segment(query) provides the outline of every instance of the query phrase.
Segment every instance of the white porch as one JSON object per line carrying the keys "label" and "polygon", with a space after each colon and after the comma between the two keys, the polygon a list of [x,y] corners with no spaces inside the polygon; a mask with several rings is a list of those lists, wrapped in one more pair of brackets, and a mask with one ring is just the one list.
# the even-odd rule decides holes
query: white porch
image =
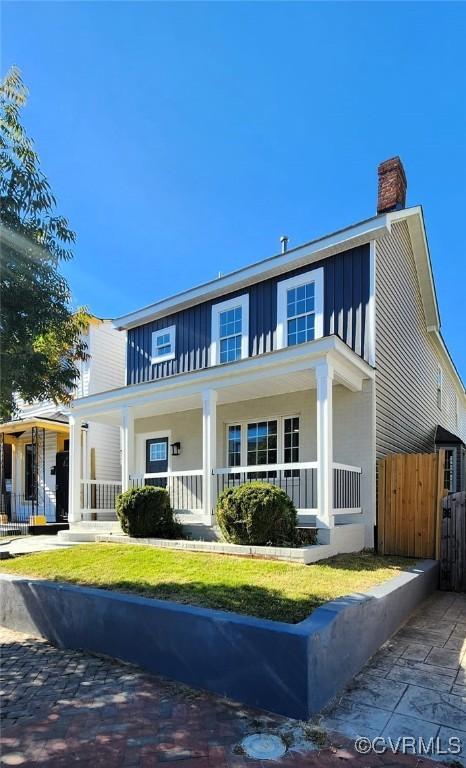
{"label": "white porch", "polygon": [[[70,422],[70,521],[99,520],[111,516],[117,494],[122,490],[147,483],[167,486],[174,509],[184,522],[213,523],[217,496],[226,486],[237,485],[257,477],[282,487],[293,500],[298,510],[300,522],[329,530],[340,520],[364,522],[370,529],[373,524],[375,497],[375,462],[373,454],[373,420],[372,369],[335,336],[251,358],[123,388],[74,402]],[[82,425],[88,421],[119,425],[121,432],[121,477],[102,482],[83,479],[79,438]],[[146,461],[146,441],[159,437],[165,439],[168,448],[167,465],[163,472],[149,472]],[[298,433],[298,444],[293,446],[293,430]]]}

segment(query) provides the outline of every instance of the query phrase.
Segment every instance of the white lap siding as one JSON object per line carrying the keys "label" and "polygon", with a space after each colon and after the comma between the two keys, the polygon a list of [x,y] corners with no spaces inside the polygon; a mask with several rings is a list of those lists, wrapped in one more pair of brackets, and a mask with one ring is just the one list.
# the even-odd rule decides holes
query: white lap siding
{"label": "white lap siding", "polygon": [[[90,358],[87,364],[86,380],[87,389],[82,395],[90,395],[119,387],[125,383],[125,370],[126,334],[115,330],[110,321],[105,320],[98,323],[92,323],[89,328],[87,341]],[[87,436],[87,476],[94,475],[95,480],[121,480],[120,435],[119,428],[93,422],[89,422]]]}
{"label": "white lap siding", "polygon": [[[378,241],[376,247],[376,445],[378,458],[393,452],[433,452],[435,428],[439,424],[466,440],[461,410],[457,422],[455,393],[461,406],[461,395],[439,354],[427,329],[409,233],[406,221],[393,224],[391,234]],[[442,368],[443,385],[442,408],[437,405],[438,366]]]}

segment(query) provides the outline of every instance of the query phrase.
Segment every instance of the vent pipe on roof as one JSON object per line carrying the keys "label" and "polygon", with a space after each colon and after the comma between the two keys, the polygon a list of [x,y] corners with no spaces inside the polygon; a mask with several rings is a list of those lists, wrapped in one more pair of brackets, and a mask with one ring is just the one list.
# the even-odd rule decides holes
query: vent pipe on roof
{"label": "vent pipe on roof", "polygon": [[288,249],[288,244],[289,240],[288,236],[284,235],[280,236],[281,250],[282,254],[286,253]]}

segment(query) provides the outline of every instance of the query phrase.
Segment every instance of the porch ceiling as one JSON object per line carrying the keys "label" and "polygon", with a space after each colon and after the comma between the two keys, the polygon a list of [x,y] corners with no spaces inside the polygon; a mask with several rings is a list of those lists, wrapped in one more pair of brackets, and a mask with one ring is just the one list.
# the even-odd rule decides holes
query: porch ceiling
{"label": "porch ceiling", "polygon": [[216,390],[218,404],[236,402],[316,388],[316,369],[322,363],[332,363],[334,370],[334,382],[355,391],[361,390],[363,379],[373,378],[373,369],[359,357],[337,337],[331,336],[301,345],[238,361],[234,363],[176,375],[155,381],[126,387],[75,401],[72,405],[72,411],[82,419],[116,425],[121,424],[121,409],[126,406],[131,407],[135,418],[143,418],[150,415],[160,415],[202,408],[203,392],[208,389]]}

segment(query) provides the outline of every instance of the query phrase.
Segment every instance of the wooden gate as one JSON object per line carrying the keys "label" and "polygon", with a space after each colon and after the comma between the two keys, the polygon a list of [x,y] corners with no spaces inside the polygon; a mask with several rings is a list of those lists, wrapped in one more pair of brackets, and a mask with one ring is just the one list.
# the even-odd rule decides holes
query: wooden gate
{"label": "wooden gate", "polygon": [[378,462],[378,492],[377,531],[378,553],[423,558],[438,558],[440,547],[440,502],[444,494],[444,450],[434,454],[393,454]]}
{"label": "wooden gate", "polygon": [[440,577],[440,588],[460,592],[466,592],[466,492],[460,492],[448,496],[442,500],[441,540],[440,547],[441,572]]}

